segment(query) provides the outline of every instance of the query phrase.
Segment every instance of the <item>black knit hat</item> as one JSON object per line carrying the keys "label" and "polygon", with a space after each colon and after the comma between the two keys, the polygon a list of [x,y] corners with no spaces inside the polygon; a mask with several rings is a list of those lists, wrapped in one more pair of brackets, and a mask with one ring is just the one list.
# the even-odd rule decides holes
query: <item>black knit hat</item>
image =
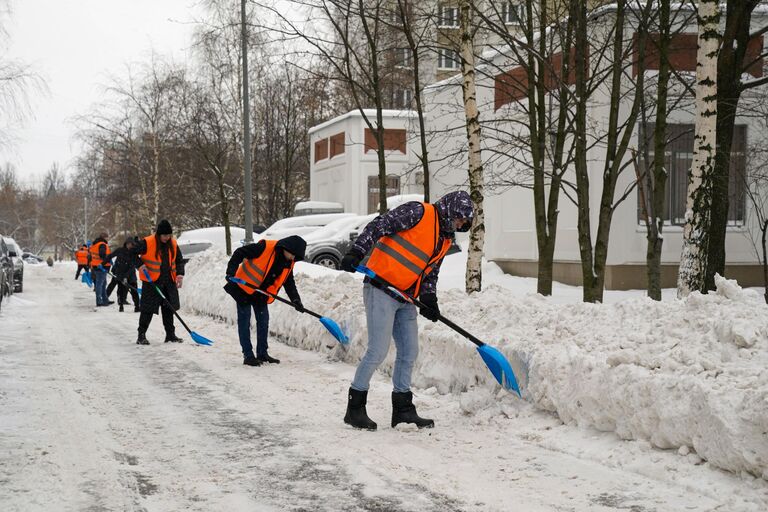
{"label": "black knit hat", "polygon": [[169,221],[164,219],[158,223],[156,231],[156,235],[169,235],[173,233],[172,227]]}

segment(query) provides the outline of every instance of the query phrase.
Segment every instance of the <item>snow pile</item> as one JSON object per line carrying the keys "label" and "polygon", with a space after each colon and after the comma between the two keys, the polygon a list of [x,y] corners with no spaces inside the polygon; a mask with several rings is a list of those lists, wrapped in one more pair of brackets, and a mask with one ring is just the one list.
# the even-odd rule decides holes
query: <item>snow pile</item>
{"label": "snow pile", "polygon": [[[645,298],[632,298],[612,304],[560,304],[534,293],[516,298],[506,289],[493,285],[470,297],[458,289],[440,290],[441,311],[484,341],[499,348],[511,360],[526,400],[559,416],[565,422],[616,433],[625,439],[644,439],[661,449],[675,449],[703,459],[718,467],[739,473],[745,471],[768,480],[768,307],[757,292],[741,289],[734,281],[717,280],[718,292],[709,295],[693,294],[687,300],[658,302]],[[317,271],[315,266],[298,264],[297,284],[305,306],[336,320],[350,336],[350,348],[341,347],[314,317],[298,314],[287,305],[275,304],[270,308],[270,330],[289,345],[328,353],[330,357],[356,363],[364,352],[367,338],[360,276],[339,272]],[[414,385],[420,388],[436,388],[440,393],[471,391],[462,398],[461,408],[468,414],[488,414],[489,408],[500,414],[514,414],[511,395],[501,392],[471,343],[443,325],[420,319],[420,354],[414,372]],[[234,303],[222,289],[227,256],[218,251],[209,251],[189,263],[182,298],[184,307],[234,323],[236,319]],[[380,370],[392,372],[394,348]]]}

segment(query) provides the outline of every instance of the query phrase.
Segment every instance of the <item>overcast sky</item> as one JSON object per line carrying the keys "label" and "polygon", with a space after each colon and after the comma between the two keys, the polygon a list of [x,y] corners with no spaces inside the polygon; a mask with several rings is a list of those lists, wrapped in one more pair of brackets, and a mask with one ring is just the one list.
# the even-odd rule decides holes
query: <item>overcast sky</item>
{"label": "overcast sky", "polygon": [[106,84],[110,74],[125,77],[126,63],[148,61],[153,48],[160,56],[171,57],[177,62],[186,62],[193,28],[189,21],[194,18],[194,0],[11,0],[12,18],[6,28],[10,37],[9,57],[29,63],[45,80],[49,89],[48,96],[35,95],[32,99],[33,117],[20,132],[13,133],[20,139],[10,150],[0,149],[0,164],[9,161],[17,167],[21,178],[29,179],[36,175],[42,176],[55,161],[65,168],[72,164],[78,150],[73,139],[74,128],[70,120],[74,116],[88,112],[90,105],[98,101],[101,93],[100,86]]}

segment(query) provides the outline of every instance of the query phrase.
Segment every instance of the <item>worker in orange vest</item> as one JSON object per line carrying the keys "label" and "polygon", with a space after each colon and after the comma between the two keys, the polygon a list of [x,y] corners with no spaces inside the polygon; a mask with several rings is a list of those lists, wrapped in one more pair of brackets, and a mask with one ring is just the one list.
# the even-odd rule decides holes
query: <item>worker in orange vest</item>
{"label": "worker in orange vest", "polygon": [[[279,240],[263,240],[238,248],[231,256],[226,271],[227,283],[224,287],[225,291],[231,295],[237,304],[238,333],[244,359],[243,365],[258,366],[264,363],[280,363],[279,359],[272,357],[268,352],[268,338],[269,316],[268,306],[274,299],[258,292],[255,287],[275,295],[283,285],[289,298],[299,312],[304,312],[302,303],[295,284],[293,269],[295,262],[303,260],[307,243],[299,236],[290,236]],[[254,312],[256,323],[257,347],[254,355],[250,332],[251,308]],[[237,284],[230,281],[231,276],[244,280],[248,285]]]}
{"label": "worker in orange vest", "polygon": [[96,306],[100,307],[109,306],[115,302],[108,300],[106,292],[106,276],[111,265],[109,257],[110,250],[107,240],[109,235],[103,231],[93,242],[89,248],[88,259],[88,266],[90,267],[96,296]]}
{"label": "worker in orange vest", "polygon": [[75,259],[77,263],[77,269],[75,277],[75,281],[79,279],[81,271],[87,269],[88,261],[88,245],[82,244],[79,249],[75,251]]}
{"label": "worker in orange vest", "polygon": [[[145,237],[132,252],[139,255],[143,265],[138,269],[139,277],[142,282],[142,289],[137,344],[142,345],[149,345],[146,334],[153,316],[160,310],[165,331],[165,342],[180,343],[184,341],[176,335],[174,323],[174,311],[180,310],[180,303],[178,289],[182,287],[184,274],[184,263],[181,251],[172,235],[173,231],[171,224],[168,220],[163,219],[158,223],[155,234]],[[163,300],[162,296],[157,292],[155,285],[160,290],[167,300]]]}
{"label": "worker in orange vest", "polygon": [[[375,272],[378,277],[402,292],[419,299],[426,306],[420,309],[421,316],[436,322],[440,315],[436,292],[438,273],[443,259],[454,240],[454,233],[468,231],[474,218],[473,204],[467,192],[459,191],[447,194],[434,203],[409,202],[375,218],[365,227],[341,262],[342,269],[352,273],[361,262]],[[412,370],[418,354],[417,307],[375,280],[366,278],[363,290],[368,332],[368,348],[358,366],[349,391],[345,423],[361,429],[376,430],[377,424],[368,417],[366,409],[368,389],[373,374],[386,357],[392,337],[397,351],[392,374],[392,428],[401,423],[413,423],[419,428],[434,427],[434,420],[419,417],[412,400],[411,383]]]}

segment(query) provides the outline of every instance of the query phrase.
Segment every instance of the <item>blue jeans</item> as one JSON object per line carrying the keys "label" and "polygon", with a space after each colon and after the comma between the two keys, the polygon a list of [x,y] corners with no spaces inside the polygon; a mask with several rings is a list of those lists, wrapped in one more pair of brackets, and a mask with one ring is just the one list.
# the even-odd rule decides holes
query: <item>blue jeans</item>
{"label": "blue jeans", "polygon": [[363,290],[368,332],[368,345],[366,353],[357,368],[351,387],[359,391],[367,391],[373,374],[386,357],[390,346],[390,340],[394,338],[396,351],[392,380],[394,392],[406,392],[410,390],[412,370],[419,351],[418,341],[417,308],[412,304],[399,302],[382,291],[366,283]]}
{"label": "blue jeans", "polygon": [[239,340],[242,348],[243,356],[246,358],[254,356],[250,331],[251,306],[255,315],[257,344],[256,357],[263,357],[267,355],[268,351],[268,340],[269,314],[267,305],[254,303],[236,302],[237,306],[237,317]]}
{"label": "blue jeans", "polygon": [[91,273],[94,285],[96,296],[96,306],[105,305],[109,302],[108,301],[106,290],[107,285],[106,278],[106,273],[105,271],[94,268]]}

